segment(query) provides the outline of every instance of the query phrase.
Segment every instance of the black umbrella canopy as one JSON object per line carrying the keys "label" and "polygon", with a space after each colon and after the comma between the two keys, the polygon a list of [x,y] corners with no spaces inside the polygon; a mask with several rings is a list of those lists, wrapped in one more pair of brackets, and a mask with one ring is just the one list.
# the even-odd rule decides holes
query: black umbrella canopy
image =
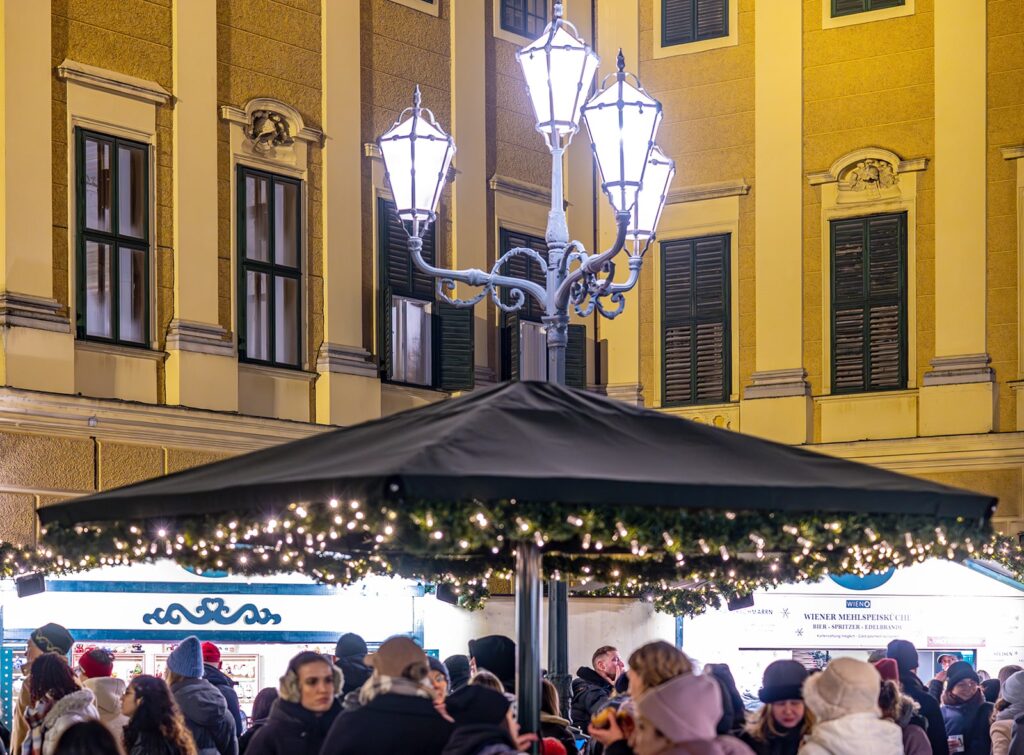
{"label": "black umbrella canopy", "polygon": [[704,586],[678,599],[672,609],[687,613],[727,595],[782,581],[814,579],[830,571],[863,573],[932,557],[963,558],[988,542],[993,498],[704,425],[548,383],[526,382],[501,385],[463,397],[39,510],[46,544],[62,568],[165,557],[199,568],[251,572],[302,571],[326,582],[345,584],[372,572],[424,578],[479,590],[487,577],[512,570],[514,543],[529,540],[541,547],[548,575],[600,584],[610,594],[667,593],[680,584]]}
{"label": "black umbrella canopy", "polygon": [[273,511],[292,501],[326,501],[332,498],[380,499],[557,501],[566,504],[877,514],[905,514],[985,520],[996,504],[992,497],[961,490],[627,405],[593,394],[538,381],[504,384],[460,398],[41,509],[41,522],[67,524],[218,514]]}

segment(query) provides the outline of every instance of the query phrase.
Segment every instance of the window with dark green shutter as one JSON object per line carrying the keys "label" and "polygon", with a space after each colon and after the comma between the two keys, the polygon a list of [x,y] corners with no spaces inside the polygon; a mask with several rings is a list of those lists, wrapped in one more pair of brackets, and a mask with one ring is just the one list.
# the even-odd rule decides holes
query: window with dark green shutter
{"label": "window with dark green shutter", "polygon": [[237,176],[238,232],[238,292],[239,356],[243,361],[290,368],[301,368],[302,299],[301,290],[301,182],[240,165]]}
{"label": "window with dark green shutter", "polygon": [[729,0],[660,0],[662,13],[662,38],[661,43],[663,47],[728,36]]}
{"label": "window with dark green shutter", "polygon": [[[382,379],[390,382],[431,387],[447,391],[468,390],[474,386],[473,315],[472,309],[456,307],[436,298],[436,281],[415,267],[408,250],[406,233],[391,201],[380,198],[378,202],[378,233],[381,292],[378,348]],[[436,264],[435,225],[431,225],[423,238],[422,258],[430,264]]]}
{"label": "window with dark green shutter", "polygon": [[731,383],[730,344],[730,300],[729,283],[730,235],[725,235],[661,242],[662,317],[662,403],[666,406],[723,402],[728,400]]}
{"label": "window with dark green shutter", "polygon": [[500,23],[503,30],[532,39],[538,37],[543,31],[547,22],[547,6],[548,0],[494,0],[501,3]]}
{"label": "window with dark green shutter", "polygon": [[[528,295],[522,308],[512,313],[500,313],[500,344],[501,360],[499,373],[502,380],[547,380],[547,358],[546,333],[542,323],[543,309]],[[566,385],[582,389],[586,387],[586,326],[571,323],[568,327],[568,341],[566,349]],[[500,255],[513,248],[521,247],[535,250],[547,259],[547,244],[544,238],[502,228],[499,233]],[[532,281],[544,287],[546,280],[545,272],[536,262],[525,256],[518,256],[508,260],[503,268],[503,274]],[[507,303],[512,300],[506,290],[501,291],[502,300]]]}
{"label": "window with dark green shutter", "polygon": [[907,381],[906,266],[906,213],[901,213],[831,221],[831,301],[832,393],[851,393],[905,388]]}
{"label": "window with dark green shutter", "polygon": [[78,128],[76,132],[76,281],[77,285],[76,318],[77,338],[148,347],[150,338],[149,317],[150,242],[149,237],[150,198],[149,185],[149,147],[145,144],[112,137]]}
{"label": "window with dark green shutter", "polygon": [[838,17],[875,10],[883,9],[901,6],[905,5],[905,0],[831,0],[832,17]]}

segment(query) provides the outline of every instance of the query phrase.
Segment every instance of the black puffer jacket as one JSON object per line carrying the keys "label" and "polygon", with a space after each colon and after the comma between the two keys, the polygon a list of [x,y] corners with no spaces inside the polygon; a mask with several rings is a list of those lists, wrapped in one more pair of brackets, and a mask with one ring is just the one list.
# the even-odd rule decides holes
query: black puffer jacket
{"label": "black puffer jacket", "polygon": [[920,705],[920,714],[927,722],[926,732],[934,755],[948,755],[949,751],[945,725],[938,701],[930,695],[927,688],[917,675],[911,671],[900,675],[900,682],[905,694]]}
{"label": "black puffer jacket", "polygon": [[456,727],[441,755],[477,755],[484,751],[489,755],[517,755],[519,751],[512,741],[507,731],[499,726],[484,724],[474,724],[470,725],[461,725]]}
{"label": "black puffer jacket", "polygon": [[321,748],[332,725],[341,713],[341,706],[337,698],[328,711],[319,715],[302,707],[299,703],[279,699],[275,701],[265,724],[258,729],[247,746],[246,755],[319,755]]}
{"label": "black puffer jacket", "polygon": [[613,685],[595,670],[588,667],[580,667],[577,672],[577,676],[571,683],[572,696],[570,709],[571,723],[585,732],[592,716],[603,707],[613,692]]}
{"label": "black puffer jacket", "polygon": [[365,656],[357,655],[336,657],[336,665],[342,672],[344,680],[342,692],[343,696],[362,687],[372,674],[372,670],[364,662]]}
{"label": "black puffer jacket", "polygon": [[440,716],[429,699],[396,694],[380,694],[365,705],[353,711],[344,713],[336,718],[321,749],[321,755],[440,755],[452,732],[452,724]]}
{"label": "black puffer jacket", "polygon": [[220,691],[223,696],[234,721],[236,736],[242,735],[242,721],[238,697],[234,688],[236,683],[214,665],[204,663],[204,678]]}
{"label": "black puffer jacket", "polygon": [[185,678],[170,687],[195,742],[198,755],[237,755],[237,740],[234,723],[224,698],[220,691],[203,678]]}

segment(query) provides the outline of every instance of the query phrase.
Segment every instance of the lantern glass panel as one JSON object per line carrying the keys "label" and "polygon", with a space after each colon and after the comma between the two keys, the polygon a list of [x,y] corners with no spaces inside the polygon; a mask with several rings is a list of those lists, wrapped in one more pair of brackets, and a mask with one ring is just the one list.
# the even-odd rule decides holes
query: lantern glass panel
{"label": "lantern glass panel", "polygon": [[665,203],[670,184],[675,172],[674,162],[669,158],[655,145],[651,150],[645,170],[642,187],[638,193],[636,203],[633,210],[633,219],[626,237],[633,240],[645,240],[650,238],[656,233],[657,225]]}
{"label": "lantern glass panel", "polygon": [[435,211],[454,150],[449,136],[429,119],[419,114],[414,114],[394,127],[380,138],[380,144],[398,215],[403,220],[430,220]]}
{"label": "lantern glass panel", "polygon": [[553,34],[549,31],[516,54],[522,68],[537,120],[537,129],[557,137],[572,133],[577,129],[581,106],[585,100],[589,86],[597,69],[598,59],[595,53],[559,23]]}

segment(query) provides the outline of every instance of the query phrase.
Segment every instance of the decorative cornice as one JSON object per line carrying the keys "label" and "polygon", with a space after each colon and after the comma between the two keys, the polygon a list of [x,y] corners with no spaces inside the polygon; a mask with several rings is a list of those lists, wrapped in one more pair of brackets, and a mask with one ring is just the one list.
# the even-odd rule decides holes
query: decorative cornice
{"label": "decorative cornice", "polygon": [[1024,158],[1024,145],[1017,145],[1013,146],[1002,147],[1001,152],[1004,159],[1009,160],[1015,160]]}
{"label": "decorative cornice", "polygon": [[140,347],[133,347],[88,340],[75,340],[75,351],[85,351],[108,355],[159,362],[164,360],[168,356],[167,352]]}
{"label": "decorative cornice", "polygon": [[253,126],[254,114],[258,112],[269,112],[276,113],[284,117],[289,126],[290,136],[295,139],[323,147],[325,140],[324,132],[318,128],[307,126],[298,111],[284,103],[270,98],[256,98],[248,102],[244,108],[226,105],[221,107],[221,119],[242,126],[246,131]]}
{"label": "decorative cornice", "polygon": [[310,423],[255,417],[228,412],[222,412],[39,392],[0,386],[0,429],[63,436],[68,436],[178,448],[197,449],[234,454],[266,448],[273,445],[310,436],[332,428]]}
{"label": "decorative cornice", "polygon": [[551,194],[550,189],[526,182],[495,174],[489,181],[489,188],[493,191],[517,197],[540,204],[551,205]]}
{"label": "decorative cornice", "polygon": [[726,197],[748,195],[751,186],[741,177],[735,180],[676,188],[669,191],[666,204],[678,204]]}
{"label": "decorative cornice", "polygon": [[243,362],[239,362],[238,367],[239,374],[246,373],[251,375],[273,377],[271,378],[290,380],[309,384],[316,380],[318,373],[297,369],[293,369]]}
{"label": "decorative cornice", "polygon": [[70,323],[67,316],[62,313],[62,307],[56,300],[8,291],[0,291],[0,327],[24,327],[63,333],[70,333]]}
{"label": "decorative cornice", "polygon": [[319,351],[316,364],[317,373],[338,373],[370,378],[378,378],[378,367],[371,354],[361,347],[349,346],[323,342]]}
{"label": "decorative cornice", "polygon": [[221,325],[174,319],[169,323],[165,347],[168,351],[177,350],[204,353],[221,356],[233,357],[235,353],[234,345],[227,331]]}
{"label": "decorative cornice", "polygon": [[58,77],[62,80],[123,96],[126,96],[158,105],[164,105],[172,102],[173,96],[156,82],[77,62],[66,58],[56,69]]}
{"label": "decorative cornice", "polygon": [[995,378],[994,372],[990,366],[991,358],[986,354],[975,354],[946,357],[935,357],[931,361],[932,370],[923,374],[923,386],[932,386],[975,383],[993,382]]}
{"label": "decorative cornice", "polygon": [[751,384],[745,387],[743,393],[743,399],[754,399],[775,398],[810,395],[810,386],[806,379],[807,372],[802,368],[786,369],[754,372],[751,376]]}

